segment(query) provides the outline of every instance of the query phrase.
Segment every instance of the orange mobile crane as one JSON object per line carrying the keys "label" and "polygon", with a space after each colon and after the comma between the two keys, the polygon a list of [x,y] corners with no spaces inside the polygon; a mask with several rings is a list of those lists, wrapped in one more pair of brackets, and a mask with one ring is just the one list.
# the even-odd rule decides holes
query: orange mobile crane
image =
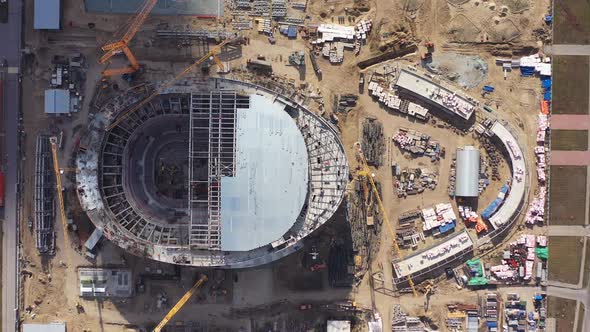
{"label": "orange mobile crane", "polygon": [[239,37],[238,38],[226,40],[222,42],[213,48],[207,53],[170,80],[161,85],[150,95],[120,115],[114,122],[109,125],[108,130],[111,130],[133,113],[145,105],[166,89],[175,83],[179,79],[200,65],[207,60],[213,60],[216,65],[223,69],[223,65],[217,56],[225,45],[232,43],[241,42],[243,38]]}
{"label": "orange mobile crane", "polygon": [[99,64],[104,64],[114,55],[123,52],[126,56],[130,63],[130,66],[124,68],[110,69],[104,70],[102,73],[103,76],[109,76],[133,73],[138,70],[140,66],[137,60],[129,48],[129,44],[145,21],[158,0],[146,0],[141,8],[131,22],[126,32],[121,39],[115,42],[109,43],[103,46],[102,50],[106,52],[99,60]]}
{"label": "orange mobile crane", "polygon": [[[378,204],[385,225],[390,234],[393,243],[393,247],[397,256],[401,258],[401,252],[398,244],[396,240],[396,235],[390,222],[388,216],[377,188],[372,175],[371,171],[369,167],[366,159],[361,149],[360,144],[358,142],[354,144],[358,147],[358,152],[357,156],[359,161],[361,165],[361,170],[357,174],[360,176],[364,176],[368,179],[372,189],[375,198]],[[417,292],[413,281],[410,275],[406,278],[414,296],[417,296]]]}

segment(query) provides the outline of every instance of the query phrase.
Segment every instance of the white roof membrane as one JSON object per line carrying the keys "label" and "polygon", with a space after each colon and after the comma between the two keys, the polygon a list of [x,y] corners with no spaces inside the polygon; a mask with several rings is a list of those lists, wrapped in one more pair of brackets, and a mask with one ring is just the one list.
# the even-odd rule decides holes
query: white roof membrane
{"label": "white roof membrane", "polygon": [[295,122],[283,109],[284,105],[258,95],[251,95],[250,109],[237,109],[236,145],[236,173],[234,177],[223,177],[221,183],[221,250],[226,251],[248,251],[268,244],[282,237],[294,223],[303,207],[308,189],[308,156],[304,139]]}

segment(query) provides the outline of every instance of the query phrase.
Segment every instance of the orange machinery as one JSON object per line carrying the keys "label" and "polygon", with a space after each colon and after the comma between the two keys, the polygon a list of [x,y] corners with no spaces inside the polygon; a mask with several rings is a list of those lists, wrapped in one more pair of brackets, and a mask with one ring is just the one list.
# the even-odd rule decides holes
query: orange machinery
{"label": "orange machinery", "polygon": [[103,46],[102,50],[106,52],[99,60],[99,64],[104,64],[114,55],[123,52],[126,56],[130,63],[130,66],[124,68],[108,69],[102,72],[102,76],[109,76],[133,73],[138,70],[140,66],[137,60],[129,48],[129,44],[145,21],[158,0],[146,0],[136,16],[132,19],[126,32],[121,39],[115,42],[109,43]]}

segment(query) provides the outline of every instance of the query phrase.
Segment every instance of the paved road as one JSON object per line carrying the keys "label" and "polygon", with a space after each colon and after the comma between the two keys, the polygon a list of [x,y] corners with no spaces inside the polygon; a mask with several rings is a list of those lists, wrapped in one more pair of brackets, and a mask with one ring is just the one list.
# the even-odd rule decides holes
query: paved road
{"label": "paved road", "polygon": [[0,60],[6,59],[8,68],[4,68],[5,90],[3,106],[3,125],[5,132],[5,160],[6,164],[5,181],[5,212],[3,229],[2,280],[2,332],[13,332],[17,330],[17,315],[18,265],[18,202],[16,190],[17,183],[18,139],[18,127],[20,95],[20,86],[18,76],[20,60],[22,17],[21,13],[23,4],[21,0],[8,0],[9,14],[8,22],[0,25]]}
{"label": "paved road", "polygon": [[556,44],[552,45],[545,45],[544,49],[545,53],[552,55],[590,55],[590,45],[563,44]]}
{"label": "paved road", "polygon": [[548,236],[585,236],[590,237],[590,227],[586,226],[577,226],[549,225],[548,228]]}

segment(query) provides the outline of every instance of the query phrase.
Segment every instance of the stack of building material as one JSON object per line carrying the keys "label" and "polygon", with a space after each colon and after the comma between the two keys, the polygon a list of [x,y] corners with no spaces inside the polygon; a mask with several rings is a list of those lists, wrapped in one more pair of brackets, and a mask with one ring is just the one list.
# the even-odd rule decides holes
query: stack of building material
{"label": "stack of building material", "polygon": [[258,23],[258,32],[261,33],[269,35],[272,35],[271,19],[264,19]]}
{"label": "stack of building material", "polygon": [[319,24],[317,31],[320,36],[317,40],[313,41],[312,44],[322,44],[326,42],[341,41],[346,41],[351,42],[354,40],[355,32],[355,28],[351,26],[346,26],[334,24]]}
{"label": "stack of building material", "polygon": [[383,136],[383,127],[380,121],[373,119],[365,119],[363,126],[361,145],[364,156],[369,164],[379,167],[382,163],[382,157],[385,151],[385,146]]}
{"label": "stack of building material", "polygon": [[430,231],[435,228],[441,233],[445,233],[455,228],[456,222],[456,215],[450,203],[440,203],[435,205],[434,209],[432,208],[422,209],[423,225],[423,231]]}
{"label": "stack of building material", "polygon": [[450,93],[440,89],[438,89],[435,93],[441,100],[442,104],[453,112],[458,113],[463,117],[468,117],[474,111],[475,107],[474,105],[460,98],[454,93]]}
{"label": "stack of building material", "polygon": [[507,265],[498,265],[494,266],[490,266],[490,272],[497,278],[503,280],[516,280],[518,277],[518,271],[515,270],[511,268]]}
{"label": "stack of building material", "polygon": [[272,11],[271,16],[274,18],[280,18],[285,17],[287,13],[286,0],[271,0],[272,4]]}
{"label": "stack of building material", "polygon": [[541,57],[538,53],[533,55],[520,58],[520,64],[521,74],[524,76],[532,76],[536,72],[542,76],[551,76],[551,72],[552,70],[549,56],[541,58]]}
{"label": "stack of building material", "polygon": [[428,109],[417,104],[410,102],[409,101],[408,108],[408,114],[422,120],[426,119],[428,115]]}
{"label": "stack of building material", "polygon": [[431,157],[432,162],[439,159],[443,149],[442,150],[438,142],[430,140],[430,136],[411,129],[404,128],[400,128],[396,134],[392,138],[393,141],[398,144],[401,149],[411,152],[413,155],[420,156],[425,155]]}
{"label": "stack of building material", "polygon": [[525,218],[525,222],[528,224],[542,224],[544,220],[546,192],[546,186],[541,186],[538,193],[535,197],[530,203]]}
{"label": "stack of building material", "polygon": [[361,40],[366,40],[367,36],[370,32],[372,27],[372,20],[368,19],[363,19],[356,25],[355,30],[355,35],[356,39]]}
{"label": "stack of building material", "polygon": [[426,231],[430,230],[435,227],[438,227],[440,224],[438,220],[437,221],[437,216],[435,210],[432,208],[428,208],[426,209],[422,209],[423,226],[423,230]]}

